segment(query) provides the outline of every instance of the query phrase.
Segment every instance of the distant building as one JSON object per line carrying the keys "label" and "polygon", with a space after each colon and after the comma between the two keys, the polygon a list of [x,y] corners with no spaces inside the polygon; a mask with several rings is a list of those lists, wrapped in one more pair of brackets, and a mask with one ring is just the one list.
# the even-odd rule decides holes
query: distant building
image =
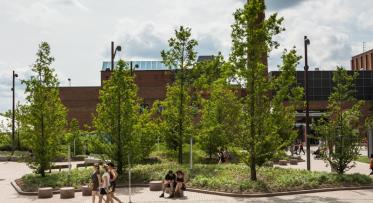
{"label": "distant building", "polygon": [[355,71],[362,70],[373,70],[373,49],[371,50],[370,50],[352,57],[351,62],[351,70],[357,70]]}

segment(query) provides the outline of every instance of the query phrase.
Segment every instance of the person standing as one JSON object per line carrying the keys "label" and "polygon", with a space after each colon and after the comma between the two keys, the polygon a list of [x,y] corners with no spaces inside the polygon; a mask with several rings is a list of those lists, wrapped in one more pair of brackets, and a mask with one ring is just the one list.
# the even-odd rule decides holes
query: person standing
{"label": "person standing", "polygon": [[111,162],[109,163],[108,164],[110,180],[110,188],[109,192],[110,200],[111,203],[114,203],[114,199],[119,202],[121,203],[121,200],[115,196],[116,184],[118,178],[118,174],[113,163]]}
{"label": "person standing", "polygon": [[299,147],[299,156],[301,152],[303,152],[305,156],[305,152],[303,146],[303,142],[300,142]]}
{"label": "person standing", "polygon": [[105,203],[109,203],[111,201],[109,193],[110,181],[109,169],[107,165],[105,165],[104,168],[105,171],[101,178],[102,180],[100,187],[100,190],[99,203],[102,203],[103,196],[106,195],[107,198],[106,199]]}
{"label": "person standing", "polygon": [[92,193],[92,203],[95,203],[96,196],[100,195],[99,194],[99,187],[101,183],[100,170],[99,164],[95,164],[93,168],[94,168],[94,170],[92,174],[91,173],[91,177],[92,187],[91,185]]}

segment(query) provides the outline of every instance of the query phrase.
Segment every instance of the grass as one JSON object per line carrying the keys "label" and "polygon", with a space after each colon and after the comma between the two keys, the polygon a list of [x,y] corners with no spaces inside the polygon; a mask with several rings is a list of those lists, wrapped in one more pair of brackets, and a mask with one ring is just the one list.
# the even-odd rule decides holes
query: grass
{"label": "grass", "polygon": [[369,157],[365,156],[359,156],[357,160],[356,161],[369,164],[370,162],[370,161]]}
{"label": "grass", "polygon": [[[188,187],[219,191],[245,193],[276,192],[333,187],[371,185],[373,181],[369,176],[358,174],[339,175],[325,172],[312,172],[301,170],[260,167],[257,172],[258,181],[251,181],[249,175],[249,169],[246,165],[238,164],[215,165],[211,164],[207,165],[199,164],[194,165],[193,169],[189,170],[187,165],[179,165],[170,163],[168,164],[138,165],[132,168],[132,183],[147,183],[152,180],[161,180],[169,169],[176,170],[180,169],[186,172],[186,178]],[[38,187],[52,187],[57,188],[68,185],[71,185],[77,188],[81,185],[89,183],[90,179],[91,169],[73,169],[69,184],[66,171],[59,173],[48,174],[46,178],[42,178],[38,175],[30,174],[23,177],[20,182],[23,189],[27,191],[36,191]],[[128,172],[125,172],[119,179],[118,184],[126,184],[128,179]]]}

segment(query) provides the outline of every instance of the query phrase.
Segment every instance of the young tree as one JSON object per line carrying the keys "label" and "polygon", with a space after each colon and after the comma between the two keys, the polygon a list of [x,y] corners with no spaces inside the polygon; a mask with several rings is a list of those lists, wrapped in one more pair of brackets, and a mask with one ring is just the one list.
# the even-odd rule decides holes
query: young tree
{"label": "young tree", "polygon": [[47,42],[42,42],[39,46],[36,63],[33,65],[32,70],[35,74],[30,79],[21,81],[27,86],[25,92],[27,95],[27,108],[25,108],[25,123],[28,127],[27,137],[33,154],[33,159],[29,161],[31,165],[37,168],[37,173],[40,173],[44,178],[45,174],[45,170],[51,165],[52,160],[55,156],[66,125],[66,110],[60,100],[58,88],[59,83],[53,68],[50,67],[55,58],[50,56],[50,47]]}
{"label": "young tree", "polygon": [[[186,101],[188,93],[189,88],[185,86],[185,82],[187,71],[190,68],[195,64],[196,57],[196,53],[194,47],[198,44],[197,40],[191,39],[191,29],[187,27],[180,26],[179,30],[175,30],[175,37],[170,38],[168,41],[170,49],[167,51],[164,50],[160,52],[163,60],[163,63],[171,69],[177,68],[176,75],[176,81],[171,88],[167,88],[172,92],[176,92],[172,88],[178,87],[179,90],[177,91],[179,95],[177,99],[173,105],[177,104],[178,106],[176,119],[177,123],[176,129],[177,135],[176,139],[178,147],[178,161],[181,165],[183,163],[182,156],[182,148],[185,135],[184,131],[187,126],[184,126],[184,124],[190,115],[185,111],[189,105]],[[171,108],[175,110],[177,109]]]}
{"label": "young tree", "polygon": [[256,166],[260,155],[263,155],[267,143],[271,142],[271,138],[275,129],[271,122],[270,109],[270,97],[269,99],[270,86],[267,75],[266,58],[269,52],[272,48],[276,48],[278,44],[272,40],[273,36],[279,33],[283,30],[280,25],[283,20],[282,18],[278,19],[276,14],[272,15],[267,19],[265,19],[265,5],[264,0],[248,0],[243,9],[238,9],[234,14],[235,23],[232,26],[232,50],[230,59],[237,69],[237,74],[241,77],[245,84],[247,95],[244,99],[244,126],[243,135],[239,138],[244,150],[248,152],[248,160],[247,164],[250,166],[251,176],[251,180],[256,180]]}
{"label": "young tree", "polygon": [[236,135],[240,133],[241,122],[242,116],[241,114],[242,110],[242,106],[239,99],[232,86],[228,85],[225,79],[220,79],[212,84],[211,92],[209,98],[203,101],[203,106],[201,118],[200,143],[204,151],[212,158],[212,154],[218,153],[218,147],[225,147],[232,143],[232,136]]}
{"label": "young tree", "polygon": [[[178,158],[179,164],[182,160],[182,157],[180,157],[180,153],[182,153],[182,149],[184,138],[192,135],[193,126],[192,119],[192,115],[191,99],[188,92],[180,93],[181,89],[180,88],[179,81],[176,81],[175,83],[167,87],[166,99],[158,104],[164,109],[160,112],[162,121],[161,124],[165,142],[168,147],[173,150],[178,150]],[[181,99],[180,94],[184,94],[182,100]],[[181,136],[180,134],[180,130],[182,130]],[[182,109],[180,112],[180,107]],[[182,116],[182,119],[179,117]]]}
{"label": "young tree", "polygon": [[358,75],[357,71],[353,75],[349,75],[347,71],[342,67],[337,67],[336,71],[333,75],[333,81],[334,85],[332,93],[329,97],[327,115],[321,119],[316,128],[325,147],[321,152],[321,157],[330,164],[331,168],[341,174],[353,167],[350,163],[359,156],[360,145],[362,138],[359,133],[359,127],[360,123],[359,120],[361,116],[361,108],[363,104],[363,101],[357,101],[354,97],[354,81]]}
{"label": "young tree", "polygon": [[81,134],[82,136],[82,134],[80,130],[79,123],[77,119],[73,118],[70,123],[68,132],[66,135],[66,143],[72,146],[73,156],[75,156],[78,154],[82,154],[82,146],[83,148],[82,139]]}
{"label": "young tree", "polygon": [[134,144],[135,139],[133,135],[134,133],[134,127],[137,121],[137,115],[139,111],[139,106],[137,103],[137,88],[134,82],[133,76],[131,76],[128,66],[124,61],[120,60],[113,71],[109,80],[105,81],[103,88],[100,90],[99,103],[97,107],[97,115],[94,120],[94,124],[103,141],[105,152],[109,155],[111,159],[117,161],[118,173],[122,174],[124,165],[127,161],[127,155],[136,156],[136,154],[131,153],[132,147]]}

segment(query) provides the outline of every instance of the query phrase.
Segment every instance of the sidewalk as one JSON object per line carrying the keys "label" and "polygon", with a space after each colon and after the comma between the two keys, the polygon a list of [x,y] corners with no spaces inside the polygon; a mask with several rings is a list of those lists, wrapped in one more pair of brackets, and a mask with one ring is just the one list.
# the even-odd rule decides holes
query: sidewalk
{"label": "sidewalk", "polygon": [[[316,151],[317,147],[312,146],[314,147],[311,147],[311,171],[321,171],[330,172],[331,170],[330,166],[326,166],[328,165],[322,160],[318,159],[314,159],[313,152]],[[359,162],[355,162],[355,167],[346,172],[350,174],[353,173],[359,173],[367,175],[370,173],[369,164]],[[284,168],[301,169],[302,169],[306,170],[307,168],[306,155],[303,155],[303,153],[301,153],[302,160],[306,160],[303,162],[299,162],[298,165],[292,165],[288,164],[287,166],[283,166],[275,165],[276,166]],[[360,153],[363,155],[367,154],[366,150],[362,149]]]}

